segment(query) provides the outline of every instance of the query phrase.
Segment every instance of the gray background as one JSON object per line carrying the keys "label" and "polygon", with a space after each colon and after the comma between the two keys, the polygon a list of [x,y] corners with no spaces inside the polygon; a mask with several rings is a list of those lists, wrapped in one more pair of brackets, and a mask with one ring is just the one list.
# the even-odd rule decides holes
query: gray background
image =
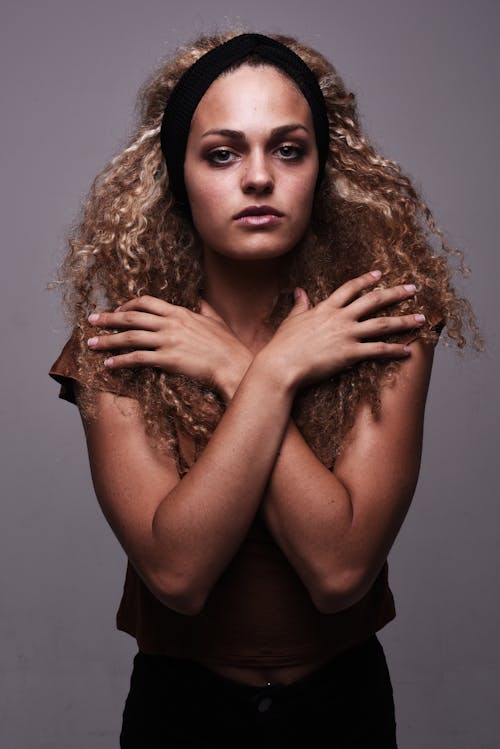
{"label": "gray background", "polygon": [[409,514],[390,555],[390,576],[398,617],[380,632],[394,683],[400,749],[491,749],[500,747],[498,674],[499,656],[497,440],[498,434],[497,300],[498,269],[496,228],[498,199],[498,4],[494,2],[330,0],[280,3],[208,0],[200,9],[186,1],[116,0],[2,2],[2,233],[2,450],[3,498],[1,504],[0,743],[4,748],[102,749],[115,747],[136,643],[113,627],[125,569],[125,557],[101,515],[90,482],[83,434],[76,408],[57,400],[58,387],[46,374],[66,337],[57,295],[45,290],[63,250],[64,236],[94,175],[123,145],[130,131],[135,93],[146,76],[175,45],[217,25],[243,21],[253,30],[290,32],[327,54],[356,95],[367,133],[384,154],[399,161],[418,186],[451,242],[465,249],[473,276],[457,285],[472,300],[488,344],[483,356],[459,355],[439,346],[429,397],[424,454],[419,485]]}

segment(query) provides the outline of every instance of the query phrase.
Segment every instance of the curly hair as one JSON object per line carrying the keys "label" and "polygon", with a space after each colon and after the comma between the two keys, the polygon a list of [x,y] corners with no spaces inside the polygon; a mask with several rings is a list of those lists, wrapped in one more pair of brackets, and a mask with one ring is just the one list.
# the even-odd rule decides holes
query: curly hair
{"label": "curly hair", "polygon": [[[73,330],[76,363],[83,381],[90,386],[80,405],[90,415],[93,411],[92,387],[107,388],[133,396],[139,402],[148,436],[174,456],[181,474],[188,470],[179,451],[178,428],[194,438],[196,456],[203,449],[226,408],[219,394],[201,382],[150,367],[104,372],[102,353],[87,350],[88,316],[95,308],[115,308],[132,297],[148,294],[198,312],[204,279],[201,249],[191,220],[177,208],[169,187],[168,176],[160,145],[159,131],[167,99],[183,72],[203,54],[240,32],[234,31],[202,36],[165,61],[140,89],[137,99],[138,123],[128,145],[94,179],[79,216],[67,234],[69,249],[61,265],[57,285],[62,285],[65,310]],[[330,148],[321,190],[316,194],[310,226],[302,243],[294,251],[290,270],[267,322],[275,330],[293,306],[293,287],[303,286],[314,306],[345,282],[373,267],[382,270],[381,286],[413,282],[418,290],[414,298],[390,308],[392,313],[424,312],[427,322],[417,335],[425,341],[437,343],[436,325],[446,326],[447,342],[461,349],[468,343],[467,332],[476,350],[483,345],[470,303],[458,295],[452,285],[452,256],[458,261],[460,273],[464,273],[463,252],[448,245],[428,206],[397,163],[378,154],[361,130],[354,94],[348,91],[333,65],[316,51],[285,35],[269,35],[288,46],[306,62],[319,81],[327,105],[330,133]],[[321,383],[304,388],[295,399],[292,414],[308,443],[322,462],[331,468],[353,423],[356,410],[362,400],[370,403],[374,415],[379,414],[381,385],[394,377],[399,365],[397,361],[366,360]],[[253,57],[242,61],[253,65],[271,64]]]}

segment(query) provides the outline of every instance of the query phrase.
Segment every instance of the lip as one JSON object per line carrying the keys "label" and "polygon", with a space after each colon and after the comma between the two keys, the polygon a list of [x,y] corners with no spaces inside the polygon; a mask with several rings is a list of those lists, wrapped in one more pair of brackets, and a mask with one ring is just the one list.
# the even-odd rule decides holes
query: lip
{"label": "lip", "polygon": [[250,217],[282,217],[283,213],[279,211],[275,208],[271,206],[265,205],[255,205],[251,206],[248,206],[240,212],[233,217],[235,220]]}
{"label": "lip", "polygon": [[245,215],[235,220],[237,225],[243,227],[249,227],[261,229],[262,228],[272,227],[280,223],[282,220],[281,216],[274,214],[265,214],[261,215],[253,214]]}

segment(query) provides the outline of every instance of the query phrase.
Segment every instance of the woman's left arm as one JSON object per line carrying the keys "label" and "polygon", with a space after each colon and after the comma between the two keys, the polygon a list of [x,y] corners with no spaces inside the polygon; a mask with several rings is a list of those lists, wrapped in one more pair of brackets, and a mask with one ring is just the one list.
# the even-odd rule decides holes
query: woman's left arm
{"label": "woman's left arm", "polygon": [[400,362],[398,375],[393,383],[381,389],[381,416],[375,420],[367,403],[360,408],[346,445],[337,460],[332,474],[316,457],[291,419],[271,476],[261,510],[272,534],[308,589],[317,608],[327,614],[352,606],[368,592],[386,559],[407,513],[415,490],[420,466],[425,406],[433,358],[433,346],[417,340],[411,344],[411,356]]}

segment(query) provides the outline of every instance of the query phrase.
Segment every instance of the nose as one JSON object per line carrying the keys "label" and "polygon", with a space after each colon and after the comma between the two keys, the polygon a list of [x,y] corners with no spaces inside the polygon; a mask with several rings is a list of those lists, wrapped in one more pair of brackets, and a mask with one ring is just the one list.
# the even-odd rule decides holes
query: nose
{"label": "nose", "polygon": [[248,155],[242,175],[241,186],[244,193],[268,194],[272,192],[274,187],[274,178],[271,166],[262,152],[254,152]]}

